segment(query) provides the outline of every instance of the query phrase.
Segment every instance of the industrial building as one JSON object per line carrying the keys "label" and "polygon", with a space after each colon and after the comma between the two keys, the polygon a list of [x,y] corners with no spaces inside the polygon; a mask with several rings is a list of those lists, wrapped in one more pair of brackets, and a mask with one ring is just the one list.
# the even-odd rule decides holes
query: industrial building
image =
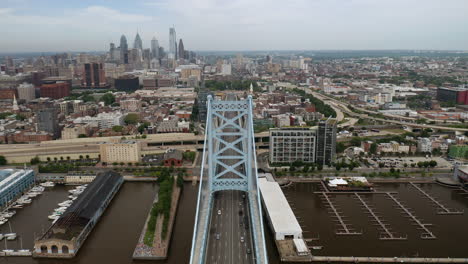
{"label": "industrial building", "polygon": [[13,169],[4,169],[0,171],[0,207],[2,207],[17,197],[22,194],[27,190],[34,184],[35,180],[34,172],[33,170]]}
{"label": "industrial building", "polygon": [[93,182],[89,184],[85,190],[49,229],[37,239],[34,244],[34,257],[53,258],[73,258],[76,254],[98,221],[116,193],[117,193],[123,182],[123,177],[115,171],[106,171],[98,174]]}

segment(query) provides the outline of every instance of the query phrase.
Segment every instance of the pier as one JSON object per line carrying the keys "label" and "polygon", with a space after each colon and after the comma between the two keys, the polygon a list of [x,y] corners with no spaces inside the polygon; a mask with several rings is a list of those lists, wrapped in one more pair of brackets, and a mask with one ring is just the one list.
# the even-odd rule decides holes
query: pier
{"label": "pier", "polygon": [[361,263],[359,262],[366,263],[468,263],[468,258],[426,258],[420,257],[416,258],[396,257],[350,257],[342,256],[344,257],[336,256],[312,256],[312,262],[323,262],[321,263],[330,262],[336,262],[341,263],[345,262],[350,263]]}
{"label": "pier", "polygon": [[341,235],[362,235],[362,232],[356,232],[345,222],[343,218],[344,218],[341,214],[337,209],[337,208],[331,200],[329,196],[328,195],[329,192],[321,192],[321,197],[323,197],[326,202],[328,206],[331,210],[338,222],[341,227],[341,229],[337,230],[334,234]]}
{"label": "pier", "polygon": [[23,251],[25,252],[20,251],[6,252],[0,251],[0,257],[30,257],[32,256],[32,252],[30,251]]}
{"label": "pier", "polygon": [[421,239],[436,239],[436,236],[425,226],[429,226],[432,224],[426,224],[421,222],[410,210],[410,209],[405,206],[391,193],[387,193],[387,196],[395,202],[402,211],[406,213],[406,215],[410,218],[418,225],[420,229],[424,231],[421,235]]}
{"label": "pier", "polygon": [[397,236],[393,233],[391,231],[383,221],[375,212],[373,208],[357,193],[354,193],[355,197],[359,200],[362,205],[377,224],[383,232],[378,239],[383,240],[405,240],[408,238],[401,236]]}
{"label": "pier", "polygon": [[412,182],[409,182],[409,184],[415,188],[421,193],[435,204],[439,209],[437,212],[437,214],[449,215],[458,214],[463,214],[464,212],[465,211],[453,210],[449,208],[448,208],[432,196],[428,193],[426,192],[420,187]]}
{"label": "pier", "polygon": [[123,182],[123,177],[119,174],[113,171],[106,171],[100,173],[94,180],[62,215],[42,235],[35,240],[34,247],[33,257],[50,258],[73,258],[81,247],[120,188]]}

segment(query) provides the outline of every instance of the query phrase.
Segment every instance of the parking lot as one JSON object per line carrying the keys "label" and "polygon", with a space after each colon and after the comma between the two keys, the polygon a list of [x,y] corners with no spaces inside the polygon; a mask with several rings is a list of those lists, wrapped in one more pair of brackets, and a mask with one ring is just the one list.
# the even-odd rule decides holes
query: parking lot
{"label": "parking lot", "polygon": [[385,163],[384,168],[404,168],[406,163],[409,169],[414,162],[416,169],[418,162],[422,162],[429,161],[433,160],[437,162],[436,168],[449,169],[454,166],[447,160],[443,158],[439,157],[383,157],[378,158],[369,158],[368,160],[372,167],[379,167],[379,163]]}

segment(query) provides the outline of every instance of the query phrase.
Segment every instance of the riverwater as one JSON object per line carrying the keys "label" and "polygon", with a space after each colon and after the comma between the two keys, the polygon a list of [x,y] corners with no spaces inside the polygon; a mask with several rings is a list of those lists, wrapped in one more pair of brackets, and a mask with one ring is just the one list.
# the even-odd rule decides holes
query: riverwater
{"label": "riverwater", "polygon": [[[394,232],[408,237],[407,241],[380,241],[378,228],[372,224],[371,219],[360,206],[359,202],[347,194],[331,195],[332,199],[354,229],[364,233],[359,236],[335,236],[336,224],[324,204],[314,192],[320,190],[317,183],[298,183],[286,188],[284,192],[304,231],[304,238],[320,238],[310,245],[324,246],[322,250],[313,250],[315,255],[366,256],[385,256],[468,257],[468,212],[462,215],[437,215],[435,207],[413,187],[408,184],[380,184],[375,187],[380,190],[398,192],[397,198],[413,209],[416,216],[433,225],[428,227],[438,238],[434,240],[420,240],[420,230],[396,208],[394,203],[383,195],[379,194],[364,196]],[[156,187],[155,183],[133,183],[127,182],[122,187],[80,250],[76,258],[69,260],[35,259],[29,258],[1,258],[0,263],[29,264],[35,263],[54,264],[109,264],[149,263],[144,261],[132,261],[132,254],[155,194]],[[33,248],[34,237],[51,225],[47,217],[57,207],[57,203],[65,200],[71,187],[57,186],[34,199],[32,204],[18,211],[11,221],[12,229],[22,237],[24,248]],[[164,261],[150,262],[161,264],[173,264],[188,263],[192,239],[198,187],[186,182],[180,201],[168,259]],[[425,184],[421,187],[450,208],[464,210],[468,205],[468,199],[457,191],[434,184]],[[269,260],[273,264],[280,263],[271,232],[266,224],[267,229],[266,236]],[[8,243],[8,248],[19,249],[19,240]],[[9,233],[9,224],[0,227],[0,233]],[[0,248],[4,247],[4,241],[1,241]]]}

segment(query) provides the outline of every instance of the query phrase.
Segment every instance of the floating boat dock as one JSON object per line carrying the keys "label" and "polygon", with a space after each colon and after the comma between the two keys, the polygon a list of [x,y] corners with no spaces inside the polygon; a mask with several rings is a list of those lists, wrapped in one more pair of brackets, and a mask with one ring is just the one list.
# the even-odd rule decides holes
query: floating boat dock
{"label": "floating boat dock", "polygon": [[420,257],[416,258],[394,257],[350,257],[328,256],[312,256],[312,262],[319,262],[326,263],[324,262],[353,263],[468,263],[468,258],[424,258]]}
{"label": "floating boat dock", "polygon": [[407,238],[408,237],[399,236],[395,235],[390,229],[387,224],[385,224],[382,218],[376,214],[373,208],[362,198],[360,194],[356,193],[355,192],[355,197],[360,201],[362,205],[377,224],[383,232],[384,233],[380,235],[379,239],[382,240],[406,240]]}
{"label": "floating boat dock", "polygon": [[426,227],[432,225],[430,224],[422,223],[422,221],[415,216],[410,210],[409,208],[404,205],[391,193],[387,193],[387,196],[396,203],[401,210],[411,219],[424,231],[421,235],[421,239],[436,239],[436,236]]}
{"label": "floating boat dock", "polygon": [[341,229],[337,230],[334,234],[341,235],[362,235],[362,232],[358,232],[354,231],[353,230],[350,225],[347,224],[344,219],[344,216],[342,216],[340,211],[337,210],[337,207],[330,198],[328,194],[330,193],[328,192],[320,192],[321,196],[325,202],[326,202],[328,207],[334,215],[334,216],[341,227]]}
{"label": "floating boat dock", "polygon": [[453,215],[454,214],[462,214],[465,212],[463,211],[455,210],[448,208],[432,196],[417,185],[412,182],[409,182],[410,185],[419,191],[422,195],[426,197],[440,209],[437,212],[437,214]]}

